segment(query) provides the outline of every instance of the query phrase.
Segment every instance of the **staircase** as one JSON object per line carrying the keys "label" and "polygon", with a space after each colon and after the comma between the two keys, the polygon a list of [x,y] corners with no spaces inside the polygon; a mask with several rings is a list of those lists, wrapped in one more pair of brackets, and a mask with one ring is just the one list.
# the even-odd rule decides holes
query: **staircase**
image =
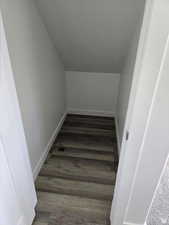
{"label": "staircase", "polygon": [[37,215],[33,225],[110,225],[109,219],[111,203],[113,196],[113,192],[115,181],[118,162],[117,149],[114,118],[91,116],[87,116],[68,114],[59,134],[54,143],[46,161],[36,181],[36,186],[38,198],[37,211]]}

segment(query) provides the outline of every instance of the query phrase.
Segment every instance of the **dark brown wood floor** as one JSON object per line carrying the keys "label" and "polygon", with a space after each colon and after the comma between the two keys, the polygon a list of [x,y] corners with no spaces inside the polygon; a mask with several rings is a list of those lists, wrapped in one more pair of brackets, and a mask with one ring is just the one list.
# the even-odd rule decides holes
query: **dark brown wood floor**
{"label": "dark brown wood floor", "polygon": [[110,210],[114,187],[118,162],[115,126],[114,118],[91,116],[87,116],[68,114],[61,130],[53,145],[46,161],[36,181],[36,186],[38,198],[37,210],[37,215],[33,225],[109,225],[109,220]]}

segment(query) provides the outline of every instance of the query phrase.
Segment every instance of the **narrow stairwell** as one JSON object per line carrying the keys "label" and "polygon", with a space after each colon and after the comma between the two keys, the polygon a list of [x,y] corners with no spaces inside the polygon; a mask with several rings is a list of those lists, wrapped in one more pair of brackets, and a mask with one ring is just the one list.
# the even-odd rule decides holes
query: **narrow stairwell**
{"label": "narrow stairwell", "polygon": [[53,145],[46,161],[36,181],[36,186],[38,198],[37,211],[37,215],[33,224],[34,225],[110,225],[109,219],[111,203],[113,196],[113,191],[116,177],[116,173],[118,162],[117,148],[115,126],[114,118],[91,116],[87,116],[68,114],[61,130]]}

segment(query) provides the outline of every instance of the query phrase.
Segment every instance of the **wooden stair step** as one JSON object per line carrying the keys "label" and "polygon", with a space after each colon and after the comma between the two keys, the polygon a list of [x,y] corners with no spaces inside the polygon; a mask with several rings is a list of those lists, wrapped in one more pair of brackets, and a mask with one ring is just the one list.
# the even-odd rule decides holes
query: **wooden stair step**
{"label": "wooden stair step", "polygon": [[111,224],[109,223],[107,218],[105,219],[100,219],[96,217],[95,218],[87,215],[86,213],[82,215],[82,214],[74,210],[59,209],[56,213],[52,215],[50,220],[49,225],[107,225]]}
{"label": "wooden stair step", "polygon": [[79,211],[81,210],[73,210],[61,208],[60,208],[54,213],[49,213],[49,217],[47,217],[47,222],[45,217],[42,215],[46,213],[42,212],[40,212],[40,216],[38,216],[33,224],[34,225],[110,225],[109,220],[109,219],[100,219],[96,217],[92,216],[92,217],[87,214],[88,213],[83,214]]}
{"label": "wooden stair step", "polygon": [[58,148],[53,148],[52,154],[58,156],[76,157],[79,158],[89,159],[102,160],[112,162],[112,163],[115,162],[115,158],[113,153],[111,152],[104,152],[92,150],[91,152],[91,150],[71,148],[65,148],[64,151],[59,151]]}
{"label": "wooden stair step", "polygon": [[81,120],[83,121],[71,121],[67,119],[64,122],[65,125],[68,126],[82,127],[87,128],[93,128],[102,130],[113,131],[115,130],[115,126],[111,123],[112,122],[105,124],[106,123],[96,122],[90,121],[92,122],[85,121]]}
{"label": "wooden stair step", "polygon": [[[108,216],[101,217],[96,215],[96,216],[91,215],[91,213],[87,213],[79,210],[71,209],[59,207],[56,211],[57,212],[49,213],[50,216],[47,219],[41,218],[41,215],[36,218],[35,219],[32,225],[73,225],[110,225],[110,221]],[[44,213],[43,211],[42,215]]]}
{"label": "wooden stair step", "polygon": [[37,190],[48,192],[60,193],[63,194],[72,195],[90,198],[106,200],[112,200],[113,193],[114,189],[114,186],[112,185],[98,184],[99,183],[86,182],[74,180],[59,178],[43,176],[39,176],[36,181],[36,186]]}
{"label": "wooden stair step", "polygon": [[110,117],[96,116],[82,115],[72,114],[68,114],[66,117],[66,121],[75,122],[84,122],[90,124],[88,123],[93,124],[91,123],[96,124],[109,124],[111,123],[114,127],[115,125],[115,121],[114,117]]}
{"label": "wooden stair step", "polygon": [[47,213],[49,212],[41,212],[37,211],[36,213],[36,217],[33,224],[34,225],[76,225],[110,225],[110,223],[109,218],[102,217],[102,218],[95,216],[90,216],[90,213],[89,215],[80,210],[71,209],[59,207],[56,211],[52,213],[53,212]]}
{"label": "wooden stair step", "polygon": [[85,214],[87,214],[89,218],[93,218],[92,217],[93,214],[96,219],[98,219],[98,221],[102,219],[103,220],[107,219],[108,216],[110,212],[111,202],[112,201],[99,200],[86,198],[75,196],[65,195],[54,193],[44,192],[38,191],[37,194],[38,199],[37,210],[39,211],[52,212],[56,214],[60,208],[63,208],[65,212],[66,211],[70,210],[74,211],[75,209],[76,214],[82,214],[85,218]]}
{"label": "wooden stair step", "polygon": [[56,157],[52,155],[48,160],[41,170],[40,175],[51,176],[59,177],[62,178],[66,178],[75,180],[84,181],[94,182],[106,184],[114,184],[116,175],[114,169],[113,163],[104,161],[94,160],[85,159],[72,157],[66,157],[58,156]]}
{"label": "wooden stair step", "polygon": [[99,136],[97,135],[102,136],[108,136],[116,138],[116,134],[115,130],[107,130],[101,129],[90,127],[84,127],[84,126],[82,127],[74,125],[69,126],[69,125],[64,124],[61,130],[59,131],[62,133],[68,133],[83,134],[94,135]]}
{"label": "wooden stair step", "polygon": [[113,152],[113,149],[115,152],[115,143],[116,139],[114,138],[98,136],[93,136],[81,134],[74,134],[67,133],[63,134],[59,134],[56,141],[55,140],[54,146],[61,147],[65,147],[87,149],[91,150],[104,151]]}

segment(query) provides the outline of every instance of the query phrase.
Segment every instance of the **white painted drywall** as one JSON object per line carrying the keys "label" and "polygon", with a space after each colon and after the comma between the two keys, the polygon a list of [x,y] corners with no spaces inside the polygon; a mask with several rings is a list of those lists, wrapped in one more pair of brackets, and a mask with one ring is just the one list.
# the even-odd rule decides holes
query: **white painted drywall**
{"label": "white painted drywall", "polygon": [[138,25],[133,38],[132,39],[129,50],[128,55],[126,58],[125,65],[123,69],[123,71],[120,77],[120,82],[118,99],[117,104],[117,122],[119,139],[120,145],[121,145],[123,134],[124,127],[129,100],[130,92],[133,78],[133,74],[136,60],[137,51],[140,34],[140,32],[142,21],[142,17],[141,20],[137,23]]}
{"label": "white painted drywall", "polygon": [[2,0],[1,2],[2,14],[4,22],[11,59],[18,96],[21,109],[25,132],[33,171],[44,152],[49,140],[65,110],[65,77],[63,67],[56,53],[56,50],[53,45],[43,24],[35,5],[34,1],[30,0],[15,0],[14,3],[9,0]]}
{"label": "white painted drywall", "polygon": [[116,104],[119,84],[120,74],[115,74],[107,73],[109,74],[101,73],[78,72],[72,71],[67,71],[66,74],[67,96],[68,111],[75,112],[90,114],[107,115],[115,115],[116,109]]}
{"label": "white painted drywall", "polygon": [[144,0],[69,0],[35,0],[38,4],[50,34],[55,43],[56,48],[59,52],[63,61],[65,67],[67,71],[99,72],[120,73],[122,69],[124,58],[127,54],[128,49],[136,24],[137,19],[144,6]]}

